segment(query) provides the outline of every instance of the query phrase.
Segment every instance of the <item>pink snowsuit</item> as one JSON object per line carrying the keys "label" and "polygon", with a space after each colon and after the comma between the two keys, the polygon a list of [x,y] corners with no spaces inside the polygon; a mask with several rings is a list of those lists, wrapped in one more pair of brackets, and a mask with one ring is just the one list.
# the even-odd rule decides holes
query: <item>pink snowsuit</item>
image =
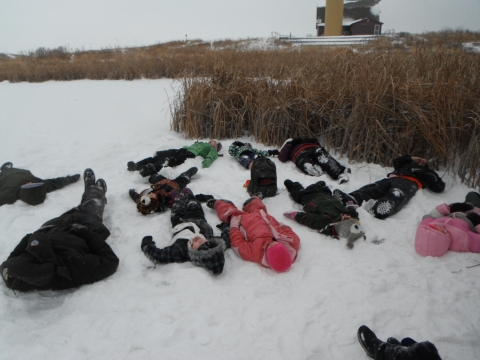
{"label": "pink snowsuit", "polygon": [[[480,253],[480,225],[474,227],[470,220],[465,217],[466,213],[450,213],[450,209],[447,204],[443,204],[436,207],[435,211],[424,217],[417,230],[415,238],[415,248],[418,254],[425,256],[443,256],[447,251],[464,252],[471,252]],[[475,208],[472,211],[480,214],[480,208]]]}

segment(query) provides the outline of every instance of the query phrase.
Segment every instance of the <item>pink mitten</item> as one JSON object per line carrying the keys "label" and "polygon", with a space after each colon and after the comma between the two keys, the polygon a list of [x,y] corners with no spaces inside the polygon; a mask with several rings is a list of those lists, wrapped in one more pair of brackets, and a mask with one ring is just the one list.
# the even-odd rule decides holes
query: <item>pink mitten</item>
{"label": "pink mitten", "polygon": [[295,215],[299,212],[297,211],[288,211],[282,214],[284,215],[284,216],[293,220],[295,220]]}

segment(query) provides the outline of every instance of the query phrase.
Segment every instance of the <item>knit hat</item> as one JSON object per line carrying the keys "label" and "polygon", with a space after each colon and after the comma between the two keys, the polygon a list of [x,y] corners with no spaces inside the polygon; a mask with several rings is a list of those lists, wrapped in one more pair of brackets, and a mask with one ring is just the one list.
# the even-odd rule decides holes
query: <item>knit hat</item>
{"label": "knit hat", "polygon": [[292,257],[290,253],[286,247],[281,243],[278,242],[274,245],[268,247],[265,254],[266,256],[266,261],[270,267],[274,270],[278,272],[284,272],[288,270],[291,266],[293,261],[292,262]]}
{"label": "knit hat", "polygon": [[334,229],[338,237],[347,239],[347,248],[353,248],[353,242],[362,237],[366,238],[365,237],[365,233],[359,221],[355,219],[348,219],[334,224]]}
{"label": "knit hat", "polygon": [[20,199],[30,205],[36,205],[40,204],[44,202],[46,198],[46,186],[44,182],[34,183],[22,185],[20,189],[19,194]]}
{"label": "knit hat", "polygon": [[210,238],[207,242],[203,244],[196,250],[189,248],[188,250],[188,254],[191,262],[196,265],[205,269],[215,275],[221,274],[222,273],[225,261],[224,252],[226,248],[225,242],[219,238]]}

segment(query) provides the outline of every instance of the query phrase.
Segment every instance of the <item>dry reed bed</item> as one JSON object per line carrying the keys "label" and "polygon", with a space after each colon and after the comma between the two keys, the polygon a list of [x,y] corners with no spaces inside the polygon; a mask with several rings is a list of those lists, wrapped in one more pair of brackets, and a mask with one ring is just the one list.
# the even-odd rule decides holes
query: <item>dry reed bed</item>
{"label": "dry reed bed", "polygon": [[[391,166],[391,160],[396,156],[407,153],[433,159],[433,166],[442,165],[458,174],[460,178],[470,186],[480,186],[480,55],[469,53],[453,48],[427,48],[419,47],[414,50],[402,49],[379,51],[355,52],[351,50],[333,49],[321,51],[306,51],[288,56],[298,66],[292,66],[278,53],[276,58],[265,58],[261,64],[261,54],[250,53],[252,64],[247,66],[241,57],[226,57],[217,63],[210,77],[194,77],[187,73],[181,81],[183,86],[172,104],[173,128],[191,138],[234,138],[248,134],[254,136],[256,140],[269,145],[280,145],[288,137],[317,135],[328,146],[347,156],[351,160],[372,162]],[[252,71],[255,63],[263,71]]]}

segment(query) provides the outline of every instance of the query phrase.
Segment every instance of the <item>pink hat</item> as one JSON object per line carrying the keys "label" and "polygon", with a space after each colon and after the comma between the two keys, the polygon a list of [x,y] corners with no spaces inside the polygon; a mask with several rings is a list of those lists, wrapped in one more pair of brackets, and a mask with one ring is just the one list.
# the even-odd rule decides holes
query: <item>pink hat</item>
{"label": "pink hat", "polygon": [[292,257],[290,253],[286,247],[282,244],[276,241],[276,245],[269,246],[266,251],[266,260],[269,266],[274,270],[278,272],[285,272],[291,267],[292,263]]}

